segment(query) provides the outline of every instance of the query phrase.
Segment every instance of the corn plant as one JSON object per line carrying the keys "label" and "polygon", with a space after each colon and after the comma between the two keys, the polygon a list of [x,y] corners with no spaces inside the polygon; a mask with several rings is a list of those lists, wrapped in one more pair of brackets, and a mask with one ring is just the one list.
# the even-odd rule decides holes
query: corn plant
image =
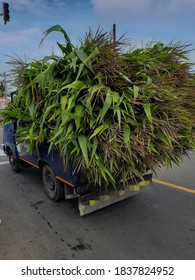
{"label": "corn plant", "polygon": [[64,44],[57,43],[62,53],[60,57],[53,53],[49,56],[42,59],[28,63],[17,63],[14,69],[15,77],[15,84],[18,89],[18,94],[13,104],[9,105],[2,113],[6,122],[18,121],[17,136],[20,141],[29,140],[29,150],[35,149],[40,142],[50,144],[49,152],[55,147],[59,150],[64,161],[65,169],[71,161],[75,172],[84,172],[87,176],[89,181],[105,189],[110,185],[116,186],[121,180],[125,185],[129,178],[142,178],[143,174],[149,170],[155,171],[158,166],[178,164],[187,152],[194,149],[195,145],[194,131],[195,119],[194,75],[190,71],[191,64],[187,57],[189,46],[181,43],[166,45],[162,43],[157,43],[147,48],[131,49],[127,52],[123,51],[123,41],[112,42],[107,33],[98,30],[93,37],[91,31],[87,34],[77,47],[73,45],[64,29],[57,24],[46,31],[44,38],[54,31],[61,32],[64,37]]}

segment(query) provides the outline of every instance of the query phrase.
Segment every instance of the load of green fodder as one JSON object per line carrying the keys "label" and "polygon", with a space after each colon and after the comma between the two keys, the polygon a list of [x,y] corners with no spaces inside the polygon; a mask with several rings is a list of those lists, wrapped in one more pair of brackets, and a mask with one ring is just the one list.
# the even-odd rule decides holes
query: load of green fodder
{"label": "load of green fodder", "polygon": [[195,147],[195,106],[194,75],[190,72],[191,64],[187,58],[189,45],[171,43],[167,45],[160,43],[153,44],[146,48],[131,49],[126,52],[128,41],[120,40],[116,42],[111,41],[108,33],[98,31],[93,37],[90,31],[80,43],[80,47],[73,45],[64,29],[57,24],[46,31],[45,36],[54,31],[61,31],[65,40],[64,44],[57,43],[63,55],[59,57],[53,53],[48,57],[28,63],[18,60],[13,70],[15,75],[15,85],[19,93],[14,101],[3,113],[4,122],[17,121],[17,134],[19,141],[28,140],[30,150],[35,149],[40,142],[50,142],[50,152],[54,146],[58,148],[64,161],[66,167],[71,160],[76,172],[82,172],[86,174],[89,181],[103,187],[110,185],[116,186],[120,180],[126,183],[126,179],[140,177],[149,170],[155,171],[158,167],[180,162],[184,155]]}

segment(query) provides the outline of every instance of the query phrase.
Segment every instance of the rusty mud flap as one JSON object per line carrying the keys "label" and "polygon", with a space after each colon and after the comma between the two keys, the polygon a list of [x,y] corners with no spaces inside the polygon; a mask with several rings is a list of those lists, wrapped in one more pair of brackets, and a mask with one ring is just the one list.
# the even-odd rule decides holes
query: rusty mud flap
{"label": "rusty mud flap", "polygon": [[80,216],[83,216],[100,209],[120,201],[137,194],[145,190],[151,189],[153,185],[152,182],[152,174],[148,174],[143,176],[144,180],[139,180],[139,179],[135,181],[131,180],[128,181],[128,185],[126,187],[122,186],[118,188],[106,191],[106,190],[99,191],[79,197],[78,205],[80,213]]}

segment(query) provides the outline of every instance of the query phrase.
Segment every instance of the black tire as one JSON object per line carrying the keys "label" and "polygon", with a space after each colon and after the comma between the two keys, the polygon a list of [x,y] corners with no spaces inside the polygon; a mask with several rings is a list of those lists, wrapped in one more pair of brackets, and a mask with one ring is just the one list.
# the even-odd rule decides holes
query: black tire
{"label": "black tire", "polygon": [[11,150],[9,152],[9,162],[13,171],[17,173],[21,171],[21,166],[18,160],[14,158],[14,156]]}
{"label": "black tire", "polygon": [[43,174],[42,172],[44,187],[45,191],[47,195],[51,200],[55,201],[59,201],[63,199],[64,199],[64,184],[58,180],[57,180],[53,171],[50,167],[49,165],[45,164],[43,167]]}

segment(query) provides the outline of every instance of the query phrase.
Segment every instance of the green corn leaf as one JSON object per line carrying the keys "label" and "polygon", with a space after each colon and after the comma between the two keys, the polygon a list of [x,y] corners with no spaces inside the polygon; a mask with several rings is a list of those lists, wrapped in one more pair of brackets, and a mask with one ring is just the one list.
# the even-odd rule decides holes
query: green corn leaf
{"label": "green corn leaf", "polygon": [[48,122],[50,122],[60,115],[61,113],[61,108],[60,107],[55,111],[54,115],[53,113],[52,115],[48,120]]}
{"label": "green corn leaf", "polygon": [[75,102],[76,96],[75,95],[71,95],[68,99],[67,106],[67,110],[70,112],[73,107],[75,107]]}
{"label": "green corn leaf", "polygon": [[121,111],[118,107],[116,111],[117,115],[119,128],[121,127]]}
{"label": "green corn leaf", "polygon": [[62,111],[66,111],[65,110],[69,96],[68,94],[64,96],[61,96],[61,107]]}
{"label": "green corn leaf", "polygon": [[74,81],[71,83],[61,88],[59,92],[60,92],[65,89],[67,89],[72,92],[76,91],[76,92],[80,93],[79,92],[85,88],[86,88],[86,84],[84,82],[77,79],[78,80]]}
{"label": "green corn leaf", "polygon": [[90,129],[92,129],[96,121],[94,118],[90,117],[89,126],[90,124]]}
{"label": "green corn leaf", "polygon": [[58,140],[58,136],[59,138],[62,134],[64,130],[64,127],[60,127],[54,134],[54,136],[50,138],[50,142],[51,142],[53,146],[54,140],[55,142],[57,138]]}
{"label": "green corn leaf", "polygon": [[52,32],[61,32],[63,34],[65,41],[67,45],[66,44],[66,48],[63,48],[62,51],[64,51],[66,53],[70,53],[72,50],[74,46],[72,44],[69,37],[63,28],[59,25],[55,25],[51,27],[44,32],[44,36],[39,45],[40,47],[41,45],[47,36]]}
{"label": "green corn leaf", "polygon": [[77,66],[78,56],[77,58],[76,56],[72,58],[72,62],[70,63],[70,67],[74,68],[73,69],[73,72],[76,73]]}
{"label": "green corn leaf", "polygon": [[98,141],[96,137],[93,138],[92,149],[90,163],[92,162],[96,152],[98,145]]}
{"label": "green corn leaf", "polygon": [[89,163],[88,152],[88,143],[87,139],[85,135],[79,135],[78,138],[79,145],[81,149],[82,153],[86,163],[87,167],[89,167]]}
{"label": "green corn leaf", "polygon": [[110,91],[108,91],[106,95],[106,97],[102,110],[101,110],[99,115],[100,121],[102,121],[108,110],[109,110],[113,100],[112,96]]}
{"label": "green corn leaf", "polygon": [[128,76],[123,73],[119,73],[128,83],[132,84],[132,82],[129,78]]}
{"label": "green corn leaf", "polygon": [[99,54],[99,51],[97,47],[91,52],[91,54],[89,56],[84,59],[83,63],[85,64],[90,60],[95,57]]}
{"label": "green corn leaf", "polygon": [[66,111],[66,115],[72,119],[79,121],[81,117],[80,116],[76,114],[70,113],[70,111]]}
{"label": "green corn leaf", "polygon": [[73,123],[69,123],[65,136],[65,137],[70,134],[70,133],[73,129]]}
{"label": "green corn leaf", "polygon": [[138,86],[134,85],[133,84],[133,88],[134,98],[137,98],[138,97],[140,88]]}
{"label": "green corn leaf", "polygon": [[[119,102],[120,98],[119,93],[117,92],[112,92],[113,101],[113,105],[118,104],[117,103]],[[114,104],[114,103],[115,103],[115,104]]]}
{"label": "green corn leaf", "polygon": [[79,118],[75,120],[76,128],[77,132],[80,128],[81,130],[81,122],[83,118],[84,114],[84,108],[85,110],[84,106],[78,104],[78,105],[75,106],[75,116],[76,114]]}
{"label": "green corn leaf", "polygon": [[147,103],[143,105],[145,113],[149,121],[152,123],[152,119],[151,108],[151,104],[149,103]]}
{"label": "green corn leaf", "polygon": [[79,80],[77,80],[75,81],[70,84],[70,88],[75,91],[79,92],[83,89],[87,87],[86,86],[84,82]]}
{"label": "green corn leaf", "polygon": [[108,169],[104,164],[103,165],[101,161],[98,157],[94,160],[100,171],[106,183],[108,184],[109,180],[113,185],[114,186],[115,186],[115,182],[114,177],[113,177]]}
{"label": "green corn leaf", "polygon": [[85,109],[88,114],[89,114],[92,118],[93,114],[91,103],[91,98],[88,94],[85,99],[86,100],[85,103],[85,108],[87,109]]}
{"label": "green corn leaf", "polygon": [[70,153],[70,155],[77,154],[78,154],[79,150],[78,145],[74,147]]}
{"label": "green corn leaf", "polygon": [[42,131],[42,130],[45,123],[45,121],[49,114],[51,110],[57,107],[59,105],[57,104],[53,104],[48,107],[47,108],[43,115],[42,120],[41,118],[40,133],[41,135]]}
{"label": "green corn leaf", "polygon": [[96,165],[100,171],[100,172],[106,183],[108,183],[108,179],[105,171],[106,168],[105,167],[101,162],[99,159],[97,159],[93,161],[97,164]]}
{"label": "green corn leaf", "polygon": [[83,71],[85,65],[83,63],[81,64],[80,64],[78,73],[76,79],[77,80],[80,78],[81,74]]}
{"label": "green corn leaf", "polygon": [[85,107],[79,104],[78,103],[75,107],[75,114],[81,118],[85,115],[84,114]]}
{"label": "green corn leaf", "polygon": [[37,106],[33,103],[31,103],[28,107],[28,108],[30,115],[31,119],[34,119],[36,112]]}
{"label": "green corn leaf", "polygon": [[83,64],[84,65],[92,72],[93,72],[92,64],[90,60],[92,58],[98,54],[98,49],[96,48],[88,57],[87,55],[83,50],[79,49],[80,50],[75,50],[75,52],[76,54]]}
{"label": "green corn leaf", "polygon": [[98,134],[100,135],[106,128],[107,130],[107,125],[103,124],[101,125],[95,129],[93,133],[90,137],[89,140]]}
{"label": "green corn leaf", "polygon": [[79,50],[75,50],[75,52],[77,56],[81,61],[81,62],[85,63],[83,62],[87,59],[87,55],[83,50],[77,49]]}
{"label": "green corn leaf", "polygon": [[126,126],[124,128],[124,140],[125,144],[129,142],[130,140],[130,133],[131,135],[130,127]]}
{"label": "green corn leaf", "polygon": [[107,91],[110,89],[108,87],[101,83],[96,85],[95,85],[89,89],[90,94],[93,95],[93,94],[98,92],[98,93],[102,91]]}

